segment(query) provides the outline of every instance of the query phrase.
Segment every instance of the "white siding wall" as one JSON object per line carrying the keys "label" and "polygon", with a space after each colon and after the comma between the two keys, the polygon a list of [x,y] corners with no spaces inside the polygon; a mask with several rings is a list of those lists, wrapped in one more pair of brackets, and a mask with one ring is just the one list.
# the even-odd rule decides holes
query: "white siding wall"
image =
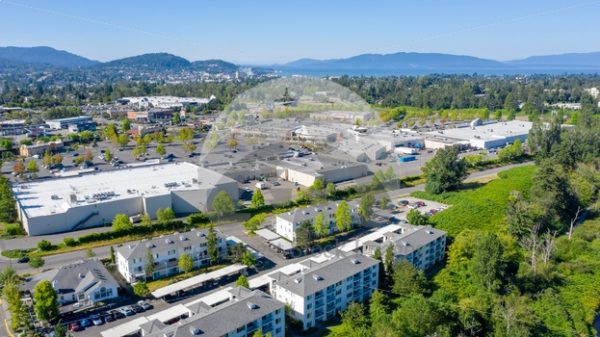
{"label": "white siding wall", "polygon": [[349,276],[338,283],[325,288],[314,294],[307,294],[302,297],[287,290],[274,283],[271,288],[271,292],[275,299],[287,304],[291,307],[294,317],[303,322],[304,330],[313,327],[319,322],[332,317],[339,312],[345,310],[351,302],[362,302],[369,298],[372,293],[378,286],[378,280],[379,266],[375,265],[355,274]]}

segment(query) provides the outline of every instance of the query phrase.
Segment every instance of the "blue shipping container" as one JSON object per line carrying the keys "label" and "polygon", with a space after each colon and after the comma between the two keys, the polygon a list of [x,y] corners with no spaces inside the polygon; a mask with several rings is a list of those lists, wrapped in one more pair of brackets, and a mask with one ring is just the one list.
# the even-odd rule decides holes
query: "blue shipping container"
{"label": "blue shipping container", "polygon": [[404,157],[400,157],[399,160],[401,162],[406,162],[415,161],[416,159],[416,157],[414,156],[402,156]]}

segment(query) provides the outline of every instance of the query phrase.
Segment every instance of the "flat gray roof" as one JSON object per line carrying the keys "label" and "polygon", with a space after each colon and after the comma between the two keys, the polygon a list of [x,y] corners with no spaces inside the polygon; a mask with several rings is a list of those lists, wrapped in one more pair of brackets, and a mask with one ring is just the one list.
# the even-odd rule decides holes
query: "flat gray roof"
{"label": "flat gray roof", "polygon": [[533,123],[528,121],[513,120],[504,122],[491,123],[479,125],[472,128],[468,126],[460,128],[453,128],[442,130],[426,132],[427,135],[437,137],[444,137],[467,141],[472,139],[491,140],[503,139],[509,137],[523,135],[527,135],[529,131],[532,127]]}
{"label": "flat gray roof", "polygon": [[16,200],[28,217],[45,216],[65,212],[70,208],[92,204],[97,204],[109,201],[122,200],[147,195],[161,195],[175,191],[205,189],[212,188],[224,183],[235,181],[216,172],[187,162],[158,165],[133,167],[78,176],[44,180],[35,180],[30,182],[13,185],[13,192]]}

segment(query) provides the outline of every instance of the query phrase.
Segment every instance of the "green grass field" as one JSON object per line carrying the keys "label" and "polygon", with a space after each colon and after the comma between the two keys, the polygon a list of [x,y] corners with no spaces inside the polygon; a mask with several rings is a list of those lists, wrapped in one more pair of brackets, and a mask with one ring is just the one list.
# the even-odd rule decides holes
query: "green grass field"
{"label": "green grass field", "polygon": [[431,217],[430,220],[435,227],[448,231],[449,236],[454,237],[464,229],[475,229],[499,232],[506,230],[505,221],[505,214],[508,197],[511,191],[519,191],[525,194],[530,189],[533,176],[535,172],[535,166],[523,166],[503,171],[498,174],[499,178],[482,185],[468,185],[462,190],[444,193],[439,195],[433,195],[423,192],[414,192],[413,196],[440,202],[451,205],[452,207]]}

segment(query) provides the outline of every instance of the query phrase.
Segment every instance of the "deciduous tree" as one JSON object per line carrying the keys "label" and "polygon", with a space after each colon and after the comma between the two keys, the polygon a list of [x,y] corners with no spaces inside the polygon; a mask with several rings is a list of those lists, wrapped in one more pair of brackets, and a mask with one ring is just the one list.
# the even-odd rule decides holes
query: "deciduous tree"
{"label": "deciduous tree", "polygon": [[466,164],[464,159],[458,159],[458,148],[453,146],[439,149],[433,158],[427,163],[423,169],[426,177],[426,191],[430,193],[437,194],[444,192],[453,190],[457,188],[461,185],[462,181],[467,175]]}
{"label": "deciduous tree", "polygon": [[184,272],[185,273],[189,273],[193,268],[193,262],[192,258],[189,254],[185,253],[182,253],[179,257],[178,262],[178,266],[179,270]]}
{"label": "deciduous tree", "polygon": [[341,200],[338,205],[335,214],[335,221],[337,229],[342,232],[350,230],[352,227],[352,220],[351,213],[349,205],[345,200]]}
{"label": "deciduous tree", "polygon": [[43,280],[36,284],[34,291],[34,307],[37,317],[41,320],[48,321],[52,320],[58,316],[59,310],[59,306],[57,292],[52,286],[51,282],[47,280]]}

